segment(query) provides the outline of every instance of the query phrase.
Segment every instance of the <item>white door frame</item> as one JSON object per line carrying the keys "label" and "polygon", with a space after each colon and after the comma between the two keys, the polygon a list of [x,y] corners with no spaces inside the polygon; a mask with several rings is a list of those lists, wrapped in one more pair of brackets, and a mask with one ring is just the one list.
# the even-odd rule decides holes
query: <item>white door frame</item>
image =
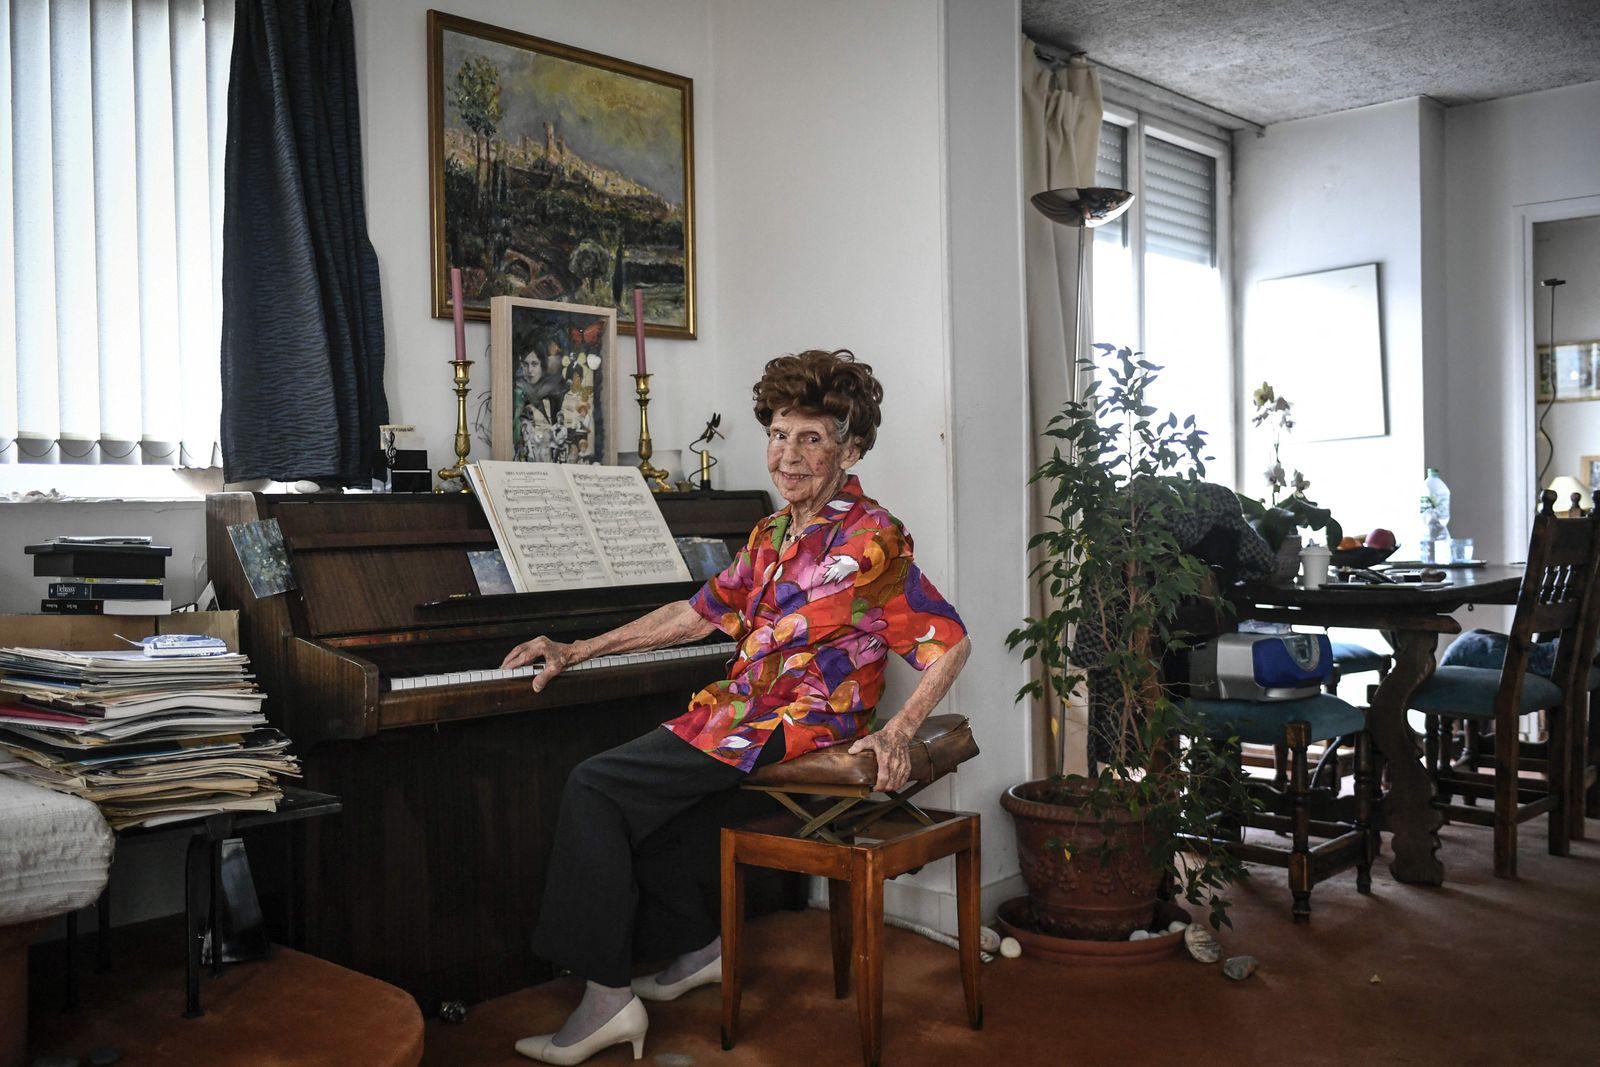
{"label": "white door frame", "polygon": [[1519,558],[1530,538],[1533,509],[1530,503],[1537,497],[1535,428],[1537,419],[1535,382],[1536,364],[1534,319],[1537,310],[1534,295],[1537,284],[1533,263],[1535,224],[1600,215],[1600,196],[1586,196],[1519,205],[1515,208],[1521,269],[1513,273],[1516,290],[1511,296],[1511,305],[1520,309],[1517,350],[1508,363],[1514,374],[1514,380],[1506,383],[1512,401],[1512,438],[1522,449],[1522,462],[1512,467],[1512,499],[1521,505],[1510,509],[1508,552]]}

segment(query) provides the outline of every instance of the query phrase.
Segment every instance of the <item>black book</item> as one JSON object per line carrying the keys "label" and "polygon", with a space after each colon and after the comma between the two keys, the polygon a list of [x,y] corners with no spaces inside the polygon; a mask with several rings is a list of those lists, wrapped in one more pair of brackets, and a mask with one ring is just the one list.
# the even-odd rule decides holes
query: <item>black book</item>
{"label": "black book", "polygon": [[111,582],[79,581],[60,581],[50,583],[48,587],[48,597],[63,599],[106,599],[129,600],[161,599],[164,595],[164,584],[159,581]]}
{"label": "black book", "polygon": [[104,614],[104,601],[100,599],[42,599],[40,603],[40,611],[47,614],[72,614],[99,615]]}
{"label": "black book", "polygon": [[164,577],[166,557],[171,555],[171,547],[151,545],[100,545],[65,543],[45,543],[25,546],[25,552],[34,556],[34,576],[71,578],[82,577]]}

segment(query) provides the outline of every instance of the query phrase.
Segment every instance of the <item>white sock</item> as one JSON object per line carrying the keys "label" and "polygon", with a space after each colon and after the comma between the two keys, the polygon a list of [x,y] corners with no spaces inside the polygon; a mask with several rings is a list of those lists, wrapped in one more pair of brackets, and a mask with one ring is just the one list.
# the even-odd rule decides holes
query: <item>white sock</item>
{"label": "white sock", "polygon": [[657,978],[658,984],[670,984],[683,980],[701,969],[721,954],[721,940],[719,936],[700,949],[682,955],[673,961]]}
{"label": "white sock", "polygon": [[575,1044],[590,1036],[617,1015],[634,998],[630,987],[607,987],[591,981],[586,983],[583,998],[554,1037],[553,1044],[559,1048]]}

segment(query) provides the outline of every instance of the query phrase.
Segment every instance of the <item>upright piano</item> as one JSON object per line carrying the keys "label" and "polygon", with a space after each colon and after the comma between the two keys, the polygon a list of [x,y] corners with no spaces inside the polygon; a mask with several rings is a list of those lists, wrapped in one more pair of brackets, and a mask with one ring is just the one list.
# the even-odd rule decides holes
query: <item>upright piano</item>
{"label": "upright piano", "polygon": [[[510,678],[497,669],[509,648],[541,632],[562,641],[592,636],[694,592],[697,582],[532,594],[479,595],[467,552],[496,547],[489,525],[473,495],[280,495],[222,492],[207,499],[207,553],[221,606],[241,610],[241,638],[266,693],[269,717],[295,742],[308,787],[342,797],[343,814],[304,825],[285,882],[281,933],[294,947],[399,985],[429,1010],[446,998],[476,1002],[552,976],[530,945],[563,784],[575,764],[682,712],[691,693],[723,674],[733,648],[715,633],[706,644],[652,654],[594,659],[534,694],[525,671]],[[721,537],[736,549],[771,505],[765,491],[663,494],[657,499],[675,536]],[[297,588],[286,593],[255,598],[230,538],[228,527],[269,518],[278,521]]]}

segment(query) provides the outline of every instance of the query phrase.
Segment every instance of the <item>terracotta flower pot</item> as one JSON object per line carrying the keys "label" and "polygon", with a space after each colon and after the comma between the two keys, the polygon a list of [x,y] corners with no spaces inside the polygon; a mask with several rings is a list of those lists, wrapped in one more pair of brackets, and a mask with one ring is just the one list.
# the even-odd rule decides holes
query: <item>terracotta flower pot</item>
{"label": "terracotta flower pot", "polygon": [[[1121,940],[1152,922],[1164,873],[1149,862],[1143,819],[1119,810],[1108,815],[1113,826],[1108,835],[1102,828],[1105,821],[1090,815],[1081,808],[1081,801],[1059,782],[1041,780],[1012,786],[1001,798],[1001,804],[1014,818],[1022,874],[1027,885],[1035,921],[1043,931],[1063,937],[1094,940]],[[1109,840],[1118,847],[1102,864],[1100,849]]]}

